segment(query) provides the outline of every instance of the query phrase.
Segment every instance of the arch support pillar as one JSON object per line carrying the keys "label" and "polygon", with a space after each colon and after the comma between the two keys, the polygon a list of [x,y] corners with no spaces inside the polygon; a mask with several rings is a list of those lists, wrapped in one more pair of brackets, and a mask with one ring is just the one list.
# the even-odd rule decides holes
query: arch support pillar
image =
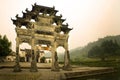
{"label": "arch support pillar", "polygon": [[64,44],[65,52],[64,59],[64,63],[63,70],[72,70],[72,68],[70,64],[70,57],[68,48],[68,44],[66,44],[68,43]]}
{"label": "arch support pillar", "polygon": [[32,52],[31,50],[32,54],[32,58],[31,65],[30,72],[37,72],[38,71],[37,67],[36,56],[36,52],[34,44],[34,39],[32,37],[32,43],[31,41],[32,47]]}
{"label": "arch support pillar", "polygon": [[19,63],[20,59],[19,58],[19,38],[17,36],[16,41],[16,59],[14,67],[14,70],[12,71],[16,72],[20,72],[21,71],[21,67]]}
{"label": "arch support pillar", "polygon": [[54,71],[59,71],[59,67],[58,58],[56,50],[56,45],[53,45],[51,50],[52,54],[52,65],[51,70]]}

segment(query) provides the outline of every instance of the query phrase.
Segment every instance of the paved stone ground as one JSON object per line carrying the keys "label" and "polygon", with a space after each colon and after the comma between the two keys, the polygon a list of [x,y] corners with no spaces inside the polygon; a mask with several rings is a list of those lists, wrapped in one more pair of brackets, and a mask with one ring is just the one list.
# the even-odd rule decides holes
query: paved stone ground
{"label": "paved stone ground", "polygon": [[[0,66],[6,66],[10,67],[14,66],[15,62],[3,62],[5,63],[0,63]],[[37,66],[40,67],[50,67],[51,65],[51,63],[37,63]],[[30,67],[31,65],[31,63],[29,62],[20,62],[21,67]]]}
{"label": "paved stone ground", "polygon": [[[37,66],[40,70],[40,68],[45,69],[50,69],[51,67],[51,63],[37,63]],[[5,63],[0,63],[0,67],[5,66],[3,67],[8,67],[9,68],[14,66],[15,62],[3,62]],[[31,65],[31,63],[29,62],[20,62],[21,67],[26,68],[28,68],[29,69]],[[62,67],[64,65],[59,64],[59,67]],[[71,66],[73,67],[77,67],[79,66],[73,65]]]}
{"label": "paved stone ground", "polygon": [[[38,72],[30,72],[29,66],[30,68],[30,63],[21,63],[19,64],[23,67],[21,72],[13,72],[13,68],[12,68],[14,66],[14,62],[7,62],[5,63],[0,63],[0,67],[4,66],[8,67],[12,67],[11,68],[2,68],[0,70],[0,80],[60,80],[68,78],[77,77],[86,76],[94,74],[103,73],[104,71],[104,73],[108,72],[112,72],[112,69],[111,68],[103,67],[86,67],[74,66],[74,68],[72,68],[72,71],[65,71],[61,69],[59,70],[61,71],[57,72],[51,71],[50,66],[51,68],[51,64],[49,63],[50,64],[46,63],[48,64],[42,63],[38,63],[37,65],[39,69],[38,68]],[[61,65],[60,65],[61,67],[63,66]]]}

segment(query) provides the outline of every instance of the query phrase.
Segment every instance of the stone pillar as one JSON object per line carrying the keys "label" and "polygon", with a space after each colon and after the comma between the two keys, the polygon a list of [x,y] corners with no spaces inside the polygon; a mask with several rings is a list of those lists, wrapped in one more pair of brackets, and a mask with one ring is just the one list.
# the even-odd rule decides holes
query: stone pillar
{"label": "stone pillar", "polygon": [[64,59],[64,63],[63,70],[72,70],[72,68],[70,64],[70,57],[68,47],[68,43],[66,43],[65,46],[65,52]]}
{"label": "stone pillar", "polygon": [[14,70],[12,71],[16,72],[20,72],[21,70],[20,64],[19,63],[20,59],[19,61],[19,38],[17,36],[16,41],[16,59],[14,67]]}
{"label": "stone pillar", "polygon": [[24,59],[25,57],[25,62],[27,62],[27,59],[25,55]]}
{"label": "stone pillar", "polygon": [[37,72],[38,71],[37,67],[36,58],[35,50],[36,52],[34,44],[34,38],[32,38],[32,52],[31,50],[32,54],[32,58],[31,65],[30,72]]}
{"label": "stone pillar", "polygon": [[54,71],[59,71],[59,67],[58,60],[57,52],[56,51],[55,52],[56,48],[54,44],[51,48],[53,49],[51,49],[52,55],[52,65],[51,70]]}

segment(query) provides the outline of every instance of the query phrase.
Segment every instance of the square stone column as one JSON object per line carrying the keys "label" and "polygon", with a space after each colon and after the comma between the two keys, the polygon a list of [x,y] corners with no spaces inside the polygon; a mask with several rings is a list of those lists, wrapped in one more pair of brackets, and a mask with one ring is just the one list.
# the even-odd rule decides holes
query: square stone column
{"label": "square stone column", "polygon": [[16,72],[20,72],[21,71],[21,67],[19,63],[20,59],[19,61],[19,38],[17,36],[16,41],[16,59],[14,67],[14,70],[12,71]]}
{"label": "square stone column", "polygon": [[65,44],[65,52],[64,59],[64,63],[63,70],[69,70],[67,71],[72,70],[72,68],[70,64],[70,57],[68,48],[68,44]]}
{"label": "square stone column", "polygon": [[53,46],[51,50],[52,54],[52,65],[51,70],[54,71],[59,71],[59,67],[58,60],[57,52],[55,50],[57,49]]}
{"label": "square stone column", "polygon": [[37,68],[36,57],[34,53],[34,50],[32,50],[32,58],[31,65],[30,72],[37,72],[39,70]]}
{"label": "square stone column", "polygon": [[36,56],[36,52],[34,42],[34,38],[32,38],[32,44],[31,42],[32,46],[32,52],[31,50],[32,54],[32,58],[31,65],[30,72],[37,72],[38,71],[37,67]]}

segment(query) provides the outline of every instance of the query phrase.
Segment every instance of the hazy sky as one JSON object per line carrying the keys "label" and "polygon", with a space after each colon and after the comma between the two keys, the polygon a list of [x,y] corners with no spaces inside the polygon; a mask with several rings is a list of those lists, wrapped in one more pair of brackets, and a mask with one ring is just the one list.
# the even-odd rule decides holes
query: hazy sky
{"label": "hazy sky", "polygon": [[15,24],[14,26],[10,18],[15,18],[15,15],[18,14],[20,15],[18,16],[22,16],[22,11],[26,11],[25,10],[27,7],[30,11],[32,7],[31,5],[35,3],[36,2],[37,4],[51,7],[55,6],[55,9],[60,11],[56,14],[58,15],[62,14],[64,19],[66,19],[65,23],[68,23],[70,28],[74,28],[73,29],[70,33],[69,43],[69,47],[70,49],[75,48],[79,46],[83,46],[90,42],[97,40],[99,38],[106,37],[104,36],[111,35],[119,35],[120,33],[120,0],[0,0],[0,33],[1,35],[5,35],[6,34],[8,38],[12,41],[12,48],[15,49],[16,44],[15,39],[16,35],[15,30]]}

